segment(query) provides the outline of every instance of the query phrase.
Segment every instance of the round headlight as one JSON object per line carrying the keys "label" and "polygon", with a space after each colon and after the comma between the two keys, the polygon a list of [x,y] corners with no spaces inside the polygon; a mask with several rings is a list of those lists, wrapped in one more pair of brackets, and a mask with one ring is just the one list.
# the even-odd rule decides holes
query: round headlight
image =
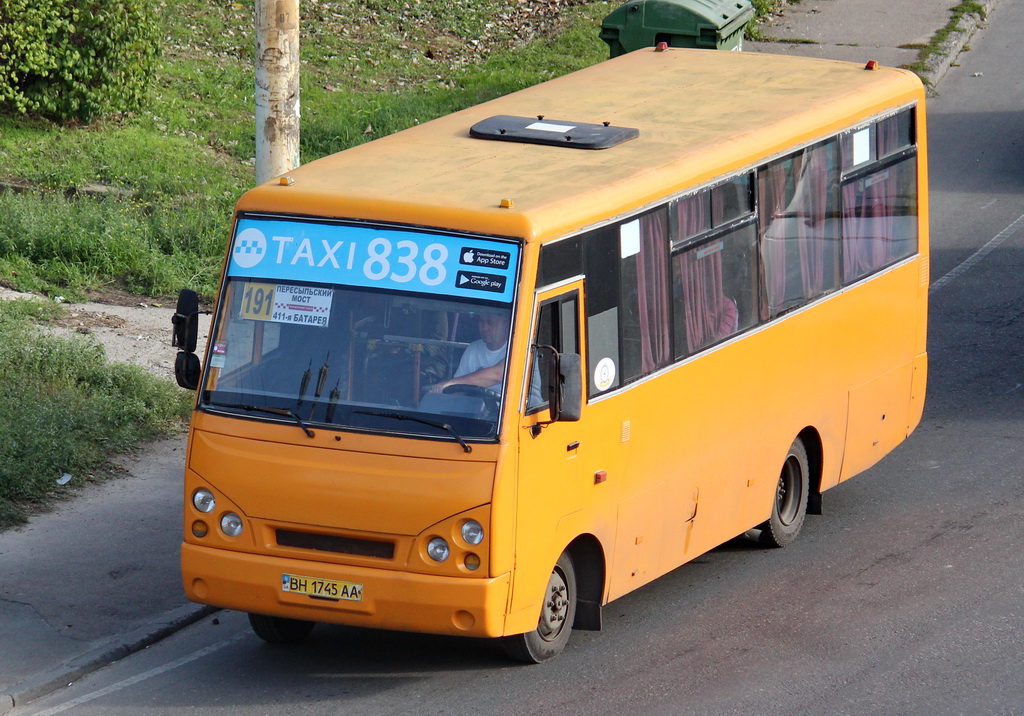
{"label": "round headlight", "polygon": [[211,513],[215,508],[216,504],[214,495],[209,490],[203,489],[199,489],[194,492],[192,500],[194,507],[199,511],[203,513]]}
{"label": "round headlight", "polygon": [[449,557],[450,551],[448,544],[445,540],[439,537],[435,537],[428,542],[427,549],[427,553],[430,558],[438,562],[443,562]]}
{"label": "round headlight", "polygon": [[484,537],[484,531],[481,524],[473,520],[467,520],[462,526],[461,531],[462,537],[468,544],[477,545],[481,543]]}
{"label": "round headlight", "polygon": [[234,513],[230,512],[223,515],[220,522],[221,529],[228,537],[237,537],[243,532],[243,523],[240,517]]}

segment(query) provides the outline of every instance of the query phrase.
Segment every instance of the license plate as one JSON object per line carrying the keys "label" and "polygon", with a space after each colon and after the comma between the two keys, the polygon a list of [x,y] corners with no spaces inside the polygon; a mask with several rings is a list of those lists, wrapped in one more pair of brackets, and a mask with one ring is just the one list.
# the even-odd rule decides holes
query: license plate
{"label": "license plate", "polygon": [[363,595],[363,588],[362,584],[297,575],[282,574],[282,588],[283,592],[302,594],[314,597],[336,600],[357,601],[362,601]]}

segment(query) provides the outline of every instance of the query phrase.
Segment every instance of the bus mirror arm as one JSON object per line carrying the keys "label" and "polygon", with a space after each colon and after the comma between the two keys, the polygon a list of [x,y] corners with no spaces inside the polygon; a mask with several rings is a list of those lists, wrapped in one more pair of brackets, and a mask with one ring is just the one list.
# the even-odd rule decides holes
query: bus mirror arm
{"label": "bus mirror arm", "polygon": [[171,346],[180,348],[175,361],[175,378],[179,386],[193,391],[198,385],[201,372],[201,364],[195,353],[198,337],[198,323],[199,307],[198,294],[190,289],[182,289],[179,294],[175,313],[172,317],[172,337]]}

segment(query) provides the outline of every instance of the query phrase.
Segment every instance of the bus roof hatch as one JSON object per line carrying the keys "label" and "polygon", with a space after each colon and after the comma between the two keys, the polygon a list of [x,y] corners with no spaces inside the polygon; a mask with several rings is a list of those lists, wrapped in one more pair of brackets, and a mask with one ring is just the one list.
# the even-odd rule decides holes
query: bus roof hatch
{"label": "bus roof hatch", "polygon": [[568,147],[582,149],[606,149],[637,137],[639,133],[639,129],[612,126],[607,122],[597,124],[546,119],[542,114],[532,118],[506,115],[497,115],[481,121],[471,127],[470,135],[475,138]]}

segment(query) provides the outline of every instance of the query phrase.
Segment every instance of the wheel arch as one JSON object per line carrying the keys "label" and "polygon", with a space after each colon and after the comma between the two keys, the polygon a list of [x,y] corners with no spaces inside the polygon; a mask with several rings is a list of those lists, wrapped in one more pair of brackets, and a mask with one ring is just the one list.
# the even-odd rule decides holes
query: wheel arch
{"label": "wheel arch", "polygon": [[809,472],[809,490],[807,508],[809,514],[822,515],[822,499],[821,486],[823,471],[823,444],[820,434],[817,429],[812,426],[807,426],[798,435],[804,446],[807,453]]}
{"label": "wheel arch", "polygon": [[575,538],[566,549],[572,560],[577,580],[577,607],[573,628],[583,630],[599,631],[602,626],[602,607],[606,578],[606,563],[604,551],[599,540],[593,534],[584,534]]}

